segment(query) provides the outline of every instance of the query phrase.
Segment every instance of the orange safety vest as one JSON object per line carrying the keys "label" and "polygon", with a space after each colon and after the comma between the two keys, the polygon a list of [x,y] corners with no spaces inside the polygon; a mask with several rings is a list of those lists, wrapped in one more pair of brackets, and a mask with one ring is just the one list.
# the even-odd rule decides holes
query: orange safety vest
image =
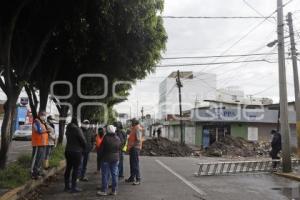
{"label": "orange safety vest", "polygon": [[99,150],[103,141],[104,136],[100,137],[98,134],[96,137],[96,149]]}
{"label": "orange safety vest", "polygon": [[141,141],[137,144],[136,145],[137,140],[137,136],[136,133],[138,130],[142,132],[143,132],[143,130],[141,126],[139,125],[137,125],[133,127],[132,126],[131,131],[128,138],[128,144],[127,148],[128,152],[132,147],[135,147],[141,150],[142,149],[143,137],[143,135]]}
{"label": "orange safety vest", "polygon": [[[44,123],[42,123],[39,119],[35,119],[32,125],[32,146],[47,146],[48,144],[48,134],[47,129]],[[36,131],[35,124],[35,123],[39,123],[39,125],[41,128],[42,132],[40,134],[37,129]]]}

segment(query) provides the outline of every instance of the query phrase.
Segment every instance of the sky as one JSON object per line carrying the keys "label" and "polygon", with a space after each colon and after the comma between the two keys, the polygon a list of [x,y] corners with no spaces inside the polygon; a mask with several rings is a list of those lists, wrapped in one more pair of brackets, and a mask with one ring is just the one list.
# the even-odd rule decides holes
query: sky
{"label": "sky", "polygon": [[[277,39],[276,30],[277,25],[276,18],[264,19],[174,19],[164,18],[164,25],[168,35],[167,48],[162,57],[205,56],[232,55],[237,54],[270,53],[277,53],[277,46],[270,48],[265,45]],[[163,81],[171,72],[179,70],[214,73],[217,75],[217,88],[212,88],[212,90],[232,86],[238,86],[243,89],[246,95],[253,95],[257,97],[267,97],[272,98],[275,102],[279,100],[277,55],[276,55],[230,58],[163,60],[157,65],[192,63],[222,62],[227,61],[239,61],[265,59],[272,63],[263,62],[217,65],[211,65],[172,67],[157,67],[155,73],[149,74],[144,80],[140,80],[133,86],[127,101],[117,105],[115,108],[119,113],[124,112],[129,114],[133,117],[140,116],[140,111],[143,106],[146,114],[157,115],[158,111],[159,91],[159,83]],[[165,7],[162,16],[270,16],[276,9],[276,0],[229,0],[165,0]],[[295,38],[300,44],[300,0],[292,0],[284,9],[284,17],[289,12],[293,13],[294,22],[296,34]],[[294,96],[292,63],[288,58],[286,63],[287,73],[287,78],[288,96],[289,100],[293,100]],[[285,39],[287,53],[289,48],[289,39]],[[286,25],[286,34],[288,33],[288,28]],[[275,13],[272,17],[277,17]],[[285,0],[284,3],[289,1]]]}

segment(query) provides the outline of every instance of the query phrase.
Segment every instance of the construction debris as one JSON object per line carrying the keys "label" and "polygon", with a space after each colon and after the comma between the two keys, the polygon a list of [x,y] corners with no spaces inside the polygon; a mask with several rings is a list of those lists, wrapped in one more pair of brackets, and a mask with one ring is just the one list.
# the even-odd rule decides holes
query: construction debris
{"label": "construction debris", "polygon": [[141,155],[146,156],[158,156],[177,157],[182,157],[191,156],[192,154],[192,149],[186,145],[181,145],[181,144],[177,142],[171,141],[165,138],[153,138],[155,139],[150,139],[146,140],[143,144],[143,149],[142,147]]}
{"label": "construction debris", "polygon": [[208,148],[205,152],[204,154],[208,156],[218,157],[225,156],[236,156],[245,157],[264,156],[268,156],[270,148],[270,147],[269,143],[257,143],[245,140],[245,139],[238,137],[225,136],[218,141],[214,143],[210,146]]}

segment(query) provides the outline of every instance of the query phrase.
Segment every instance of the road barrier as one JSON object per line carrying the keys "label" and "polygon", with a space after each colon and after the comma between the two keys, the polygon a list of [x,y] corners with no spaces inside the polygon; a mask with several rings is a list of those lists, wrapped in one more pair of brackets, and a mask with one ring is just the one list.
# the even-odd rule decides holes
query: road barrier
{"label": "road barrier", "polygon": [[[277,162],[280,169],[281,164],[281,160],[275,160],[267,159],[269,160],[249,161],[234,161],[218,162],[198,163],[199,168],[198,172],[195,173],[195,176],[205,176],[224,175],[242,173],[247,173],[266,172],[270,172],[274,169],[273,168],[272,166],[273,162]],[[292,159],[292,165],[295,166],[300,164],[300,159]]]}

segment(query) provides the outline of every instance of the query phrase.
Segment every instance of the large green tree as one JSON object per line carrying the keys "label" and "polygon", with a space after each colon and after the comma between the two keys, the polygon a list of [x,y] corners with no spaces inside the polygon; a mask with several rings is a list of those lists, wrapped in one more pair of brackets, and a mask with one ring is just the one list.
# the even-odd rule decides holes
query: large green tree
{"label": "large green tree", "polygon": [[4,106],[5,111],[1,131],[0,167],[0,168],[4,168],[6,163],[7,155],[12,136],[12,124],[18,97],[24,85],[30,78],[31,74],[38,64],[43,54],[45,48],[50,38],[51,34],[57,23],[64,19],[65,15],[67,15],[69,10],[72,10],[72,6],[76,6],[76,1],[42,0],[4,0],[0,2],[0,68],[2,77],[0,80],[0,87],[7,96],[7,100]]}
{"label": "large green tree", "polygon": [[[61,100],[61,102],[67,102],[72,104],[75,112],[80,103],[89,102],[98,102],[105,103],[111,111],[114,105],[124,100],[113,97],[112,92],[113,83],[120,80],[125,81],[133,81],[144,78],[148,73],[153,72],[156,64],[159,60],[164,49],[167,38],[162,19],[158,14],[163,8],[163,0],[91,0],[70,19],[65,21],[56,29],[55,34],[51,38],[47,48],[38,68],[34,72],[30,84],[48,93],[49,89],[49,84],[53,81],[58,81],[62,80],[71,82],[73,86],[73,95],[68,99]],[[79,98],[77,94],[77,77],[84,73],[103,74],[108,78],[108,94],[105,98],[92,100]],[[104,85],[102,80],[90,78],[82,83],[82,93],[89,95],[99,95],[105,90]],[[103,116],[103,110],[100,108],[87,107],[83,109],[83,117],[88,118],[95,118]],[[128,95],[128,90],[132,87],[127,85],[119,85],[116,91],[124,96]],[[55,94],[64,94],[68,93],[66,87],[58,86],[55,90]],[[69,110],[64,106],[58,106],[61,116],[65,117]],[[48,74],[49,70],[56,73],[50,79]],[[47,96],[41,98],[41,104],[46,105],[42,102]],[[64,128],[64,120],[59,124]],[[61,141],[63,128],[61,129]],[[46,79],[43,74],[48,75]]]}

